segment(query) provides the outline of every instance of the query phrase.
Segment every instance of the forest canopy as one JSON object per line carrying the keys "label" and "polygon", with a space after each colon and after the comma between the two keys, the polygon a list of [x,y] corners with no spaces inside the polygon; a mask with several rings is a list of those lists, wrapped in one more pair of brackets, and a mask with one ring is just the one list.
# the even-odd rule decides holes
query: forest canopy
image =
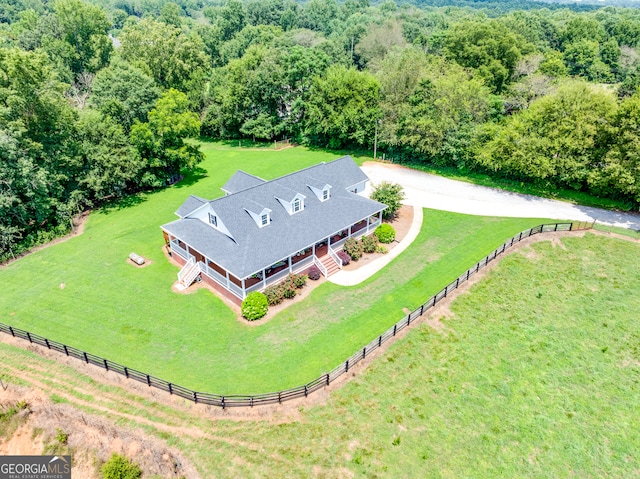
{"label": "forest canopy", "polygon": [[0,0],[0,259],[67,230],[76,213],[142,190],[163,187],[200,162],[203,154],[189,138],[288,140],[319,147],[370,150],[376,141],[378,152],[398,160],[480,172],[523,182],[577,190],[618,200],[637,210],[640,199],[640,10],[614,7],[599,8],[546,5],[514,0],[474,2],[447,0],[398,5],[390,0],[372,6],[368,0],[310,0],[302,4],[291,0],[134,0]]}

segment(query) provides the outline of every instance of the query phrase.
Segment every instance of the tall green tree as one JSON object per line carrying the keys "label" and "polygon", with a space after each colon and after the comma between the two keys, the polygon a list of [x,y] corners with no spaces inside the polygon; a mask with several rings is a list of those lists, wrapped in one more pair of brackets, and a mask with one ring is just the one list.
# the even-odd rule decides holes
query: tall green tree
{"label": "tall green tree", "polygon": [[165,185],[169,178],[179,174],[182,168],[193,169],[204,157],[198,146],[184,141],[188,138],[199,136],[200,122],[197,114],[189,111],[189,100],[185,94],[174,89],[169,89],[158,99],[154,108],[148,113],[148,123],[135,122],[131,131],[131,140],[144,162],[144,172],[140,181],[143,186],[152,187],[159,187]]}
{"label": "tall green tree", "polygon": [[369,147],[373,144],[376,125],[381,116],[381,111],[379,106],[380,94],[380,85],[376,78],[367,72],[361,72],[338,65],[329,67],[322,76],[315,76],[306,105],[306,133],[314,143],[332,148],[339,148],[345,146]]}
{"label": "tall green tree", "polygon": [[140,69],[120,59],[115,59],[110,65],[97,73],[92,85],[92,91],[89,102],[104,114],[112,117],[123,127],[125,132],[129,132],[134,121],[146,122],[148,113],[153,107],[160,94],[159,89],[154,80]]}

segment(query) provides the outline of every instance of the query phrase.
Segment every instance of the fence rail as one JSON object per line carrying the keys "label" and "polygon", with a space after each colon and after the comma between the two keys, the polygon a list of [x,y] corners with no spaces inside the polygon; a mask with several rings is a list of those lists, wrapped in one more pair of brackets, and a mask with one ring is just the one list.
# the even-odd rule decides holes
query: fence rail
{"label": "fence rail", "polygon": [[328,385],[347,372],[354,366],[403,330],[469,279],[512,246],[526,238],[541,233],[591,229],[592,223],[567,222],[539,225],[519,233],[505,242],[409,314],[396,323],[386,331],[358,350],[352,355],[329,372],[324,374],[304,385],[276,392],[251,395],[222,395],[195,391],[119,364],[109,360],[24,330],[0,323],[0,331],[15,337],[20,338],[85,362],[122,375],[128,378],[194,402],[221,407],[251,407],[261,405],[281,403],[288,400],[304,397]]}

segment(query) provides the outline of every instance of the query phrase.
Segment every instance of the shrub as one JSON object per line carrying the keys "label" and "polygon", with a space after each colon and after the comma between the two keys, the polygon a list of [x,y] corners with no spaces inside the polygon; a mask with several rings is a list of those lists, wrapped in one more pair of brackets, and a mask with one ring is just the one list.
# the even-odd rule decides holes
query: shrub
{"label": "shrub", "polygon": [[378,245],[376,248],[376,253],[386,254],[388,251],[386,247],[382,245]]}
{"label": "shrub", "polygon": [[375,235],[381,243],[391,243],[395,238],[395,230],[390,224],[384,223],[377,227],[374,233]]}
{"label": "shrub", "polygon": [[295,275],[291,275],[296,288],[299,289],[303,287],[306,284],[307,276],[303,274],[299,274]]}
{"label": "shrub", "polygon": [[373,186],[373,190],[370,196],[370,198],[386,205],[388,207],[383,212],[383,217],[386,219],[393,219],[402,205],[401,201],[405,199],[405,194],[401,185],[384,181],[379,184]]}
{"label": "shrub", "polygon": [[351,258],[345,251],[339,251],[335,254],[341,259],[343,267],[344,266],[350,264]]}
{"label": "shrub", "polygon": [[284,288],[280,285],[273,285],[266,288],[263,293],[266,296],[269,306],[274,306],[281,303],[284,298]]}
{"label": "shrub", "polygon": [[343,250],[349,255],[352,260],[356,261],[362,257],[363,251],[362,243],[358,241],[353,238],[348,238],[344,244]]}
{"label": "shrub", "polygon": [[297,290],[293,284],[292,282],[291,284],[287,285],[284,290],[284,296],[286,299],[290,299],[294,297],[297,293]]}
{"label": "shrub", "polygon": [[241,309],[243,317],[250,321],[259,319],[266,315],[268,308],[268,301],[266,295],[260,292],[255,291],[248,294],[246,298],[243,300]]}
{"label": "shrub", "polygon": [[106,463],[102,466],[101,471],[104,479],[139,479],[142,475],[142,470],[138,465],[129,461],[126,457],[114,453]]}
{"label": "shrub", "polygon": [[361,239],[362,244],[364,253],[375,253],[378,242],[377,238],[375,236],[371,235],[372,236],[363,236]]}
{"label": "shrub", "polygon": [[308,274],[308,278],[314,281],[319,280],[321,275],[321,272],[317,266],[314,265],[309,269]]}

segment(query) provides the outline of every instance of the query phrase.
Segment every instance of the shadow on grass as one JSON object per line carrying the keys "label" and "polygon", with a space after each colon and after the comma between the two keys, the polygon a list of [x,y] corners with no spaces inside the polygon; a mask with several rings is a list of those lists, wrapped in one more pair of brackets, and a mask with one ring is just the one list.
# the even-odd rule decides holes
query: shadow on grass
{"label": "shadow on grass", "polygon": [[104,214],[107,214],[136,206],[141,204],[147,200],[147,194],[150,192],[144,193],[141,192],[132,194],[123,198],[119,198],[107,201],[100,206],[99,211]]}
{"label": "shadow on grass", "polygon": [[175,188],[180,188],[189,187],[193,185],[202,179],[206,177],[208,172],[204,169],[200,167],[197,167],[192,170],[185,171],[183,179],[171,186]]}

